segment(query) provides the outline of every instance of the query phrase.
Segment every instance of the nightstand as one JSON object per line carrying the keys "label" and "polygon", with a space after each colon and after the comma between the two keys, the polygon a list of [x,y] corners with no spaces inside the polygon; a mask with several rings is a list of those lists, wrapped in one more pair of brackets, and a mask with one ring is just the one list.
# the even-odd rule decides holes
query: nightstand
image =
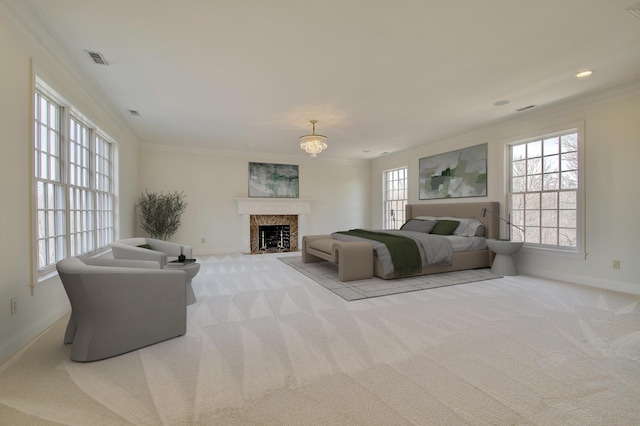
{"label": "nightstand", "polygon": [[492,273],[505,276],[514,276],[519,274],[512,258],[512,255],[518,252],[523,246],[524,242],[520,241],[501,240],[489,239],[487,241],[487,245],[491,251],[493,251],[496,255],[491,268]]}

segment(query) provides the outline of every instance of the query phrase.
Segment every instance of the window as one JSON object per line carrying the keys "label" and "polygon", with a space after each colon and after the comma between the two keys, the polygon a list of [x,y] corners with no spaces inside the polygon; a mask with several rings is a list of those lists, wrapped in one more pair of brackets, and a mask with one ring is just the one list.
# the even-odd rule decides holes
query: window
{"label": "window", "polygon": [[512,229],[512,240],[523,241],[528,244],[569,251],[579,251],[582,247],[581,217],[582,212],[580,179],[580,154],[579,131],[574,129],[510,145],[509,200],[513,224],[525,230]]}
{"label": "window", "polygon": [[34,178],[36,219],[35,224],[37,270],[39,274],[53,269],[56,262],[66,257],[91,253],[108,246],[112,242],[114,233],[113,146],[96,128],[92,127],[69,107],[63,106],[49,91],[38,85],[35,95],[34,127]]}
{"label": "window", "polygon": [[114,207],[113,169],[113,148],[112,144],[102,137],[97,136],[95,141],[96,145],[95,156],[96,165],[95,170],[96,184],[95,182],[96,207],[96,226],[97,248],[107,247],[113,241],[114,235]]}
{"label": "window", "polygon": [[398,229],[405,223],[405,208],[408,199],[407,188],[407,167],[384,171],[384,193],[383,210],[384,218],[383,223],[384,229]]}
{"label": "window", "polygon": [[60,120],[61,114],[61,108],[40,93],[36,93],[35,106],[35,146],[34,165],[36,185],[36,220],[37,262],[38,271],[49,265],[53,265],[64,257],[65,251],[66,218],[65,214],[66,202],[62,175],[61,130]]}

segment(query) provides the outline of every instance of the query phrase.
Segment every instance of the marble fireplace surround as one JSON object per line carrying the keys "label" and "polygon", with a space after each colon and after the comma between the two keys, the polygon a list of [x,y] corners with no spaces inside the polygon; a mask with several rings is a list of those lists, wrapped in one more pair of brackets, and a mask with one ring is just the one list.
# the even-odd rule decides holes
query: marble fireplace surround
{"label": "marble fireplace surround", "polygon": [[264,218],[250,218],[253,216],[269,216],[268,220],[269,224],[280,224],[278,223],[270,223],[276,221],[278,216],[297,216],[297,239],[291,238],[290,244],[291,251],[297,251],[302,245],[302,236],[306,234],[306,217],[310,212],[311,203],[309,200],[276,198],[236,198],[238,206],[238,213],[241,217],[240,247],[241,253],[252,253],[252,245],[257,245],[257,235],[254,235],[255,242],[252,242],[251,234],[252,222],[255,224],[259,222],[265,225]]}

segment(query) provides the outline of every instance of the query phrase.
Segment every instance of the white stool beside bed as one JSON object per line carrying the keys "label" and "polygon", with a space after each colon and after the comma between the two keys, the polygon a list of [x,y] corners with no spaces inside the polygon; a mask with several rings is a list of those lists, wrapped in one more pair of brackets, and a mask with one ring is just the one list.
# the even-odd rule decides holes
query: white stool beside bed
{"label": "white stool beside bed", "polygon": [[524,243],[520,241],[503,240],[491,239],[487,239],[486,241],[488,248],[496,254],[491,267],[491,272],[498,275],[509,276],[514,276],[519,274],[512,258],[512,255],[518,252],[522,247]]}

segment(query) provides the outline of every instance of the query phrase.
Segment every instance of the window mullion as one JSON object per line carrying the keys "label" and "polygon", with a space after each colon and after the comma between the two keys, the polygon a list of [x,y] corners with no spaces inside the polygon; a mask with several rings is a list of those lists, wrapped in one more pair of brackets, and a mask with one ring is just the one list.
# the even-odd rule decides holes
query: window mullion
{"label": "window mullion", "polygon": [[91,199],[92,206],[91,213],[92,221],[93,223],[91,233],[93,243],[91,245],[91,251],[95,251],[97,247],[98,235],[97,236],[98,230],[98,208],[96,195],[97,191],[97,143],[96,139],[97,137],[96,130],[92,128],[89,135],[90,147],[89,159],[90,163],[89,186],[90,186],[89,195]]}
{"label": "window mullion", "polygon": [[64,161],[61,161],[61,172],[65,196],[65,245],[65,254],[71,254],[72,239],[71,232],[71,199],[72,199],[70,186],[71,178],[70,174],[72,170],[69,163],[71,149],[70,133],[71,119],[68,108],[63,108],[61,116],[64,124],[61,129],[61,149]]}

